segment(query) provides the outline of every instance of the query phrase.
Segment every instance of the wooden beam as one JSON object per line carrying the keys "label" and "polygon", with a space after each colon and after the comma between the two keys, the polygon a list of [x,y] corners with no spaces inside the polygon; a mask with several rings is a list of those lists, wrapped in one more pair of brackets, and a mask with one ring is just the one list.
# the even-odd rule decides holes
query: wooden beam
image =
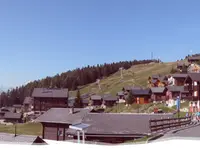
{"label": "wooden beam", "polygon": [[42,131],[42,137],[44,140],[45,134],[45,125],[46,124],[42,123],[42,128],[43,126]]}
{"label": "wooden beam", "polygon": [[59,134],[58,136],[59,127],[57,123],[57,141],[59,141]]}
{"label": "wooden beam", "polygon": [[63,141],[65,141],[65,126],[63,130],[64,130],[63,133],[64,131],[63,136]]}

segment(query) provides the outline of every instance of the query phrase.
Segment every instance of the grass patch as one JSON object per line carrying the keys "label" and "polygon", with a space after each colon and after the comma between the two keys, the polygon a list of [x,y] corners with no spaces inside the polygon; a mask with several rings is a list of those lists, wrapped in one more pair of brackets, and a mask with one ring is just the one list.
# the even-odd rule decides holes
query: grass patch
{"label": "grass patch", "polygon": [[145,136],[145,137],[134,140],[127,141],[124,143],[128,143],[126,144],[131,143],[138,143],[142,142],[140,143],[145,142],[151,137],[149,136]]}
{"label": "grass patch", "polygon": [[[38,135],[38,136],[42,135],[42,125],[39,123],[26,123],[24,124],[17,124],[17,134],[32,135]],[[15,127],[14,125],[0,125],[0,132],[11,133],[13,133],[14,135]]]}

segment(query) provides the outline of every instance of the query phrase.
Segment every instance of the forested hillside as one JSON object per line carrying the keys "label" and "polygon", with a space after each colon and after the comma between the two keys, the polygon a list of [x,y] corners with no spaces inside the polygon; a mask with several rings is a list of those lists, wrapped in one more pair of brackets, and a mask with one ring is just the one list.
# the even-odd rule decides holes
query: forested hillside
{"label": "forested hillside", "polygon": [[79,86],[79,88],[87,84],[95,82],[97,79],[101,79],[105,77],[107,77],[116,72],[122,67],[125,69],[129,69],[131,66],[141,64],[147,64],[151,62],[158,62],[161,60],[143,60],[137,61],[139,60],[136,60],[132,61],[123,61],[115,63],[107,64],[106,63],[101,65],[82,67],[84,68],[79,68],[58,74],[52,77],[47,77],[43,79],[33,81],[25,85],[18,87],[15,88],[6,92],[2,92],[0,96],[0,106],[10,106],[14,104],[22,104],[25,97],[27,96],[31,96],[32,91],[35,87],[52,88],[67,88],[70,90],[76,90]]}

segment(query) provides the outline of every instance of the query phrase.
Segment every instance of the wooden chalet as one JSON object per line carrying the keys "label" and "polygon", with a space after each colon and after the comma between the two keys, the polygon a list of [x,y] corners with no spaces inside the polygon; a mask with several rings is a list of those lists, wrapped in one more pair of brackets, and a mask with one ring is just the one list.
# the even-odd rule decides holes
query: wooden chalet
{"label": "wooden chalet", "polygon": [[191,56],[193,57],[189,57],[188,60],[189,63],[195,63],[199,61],[200,61],[200,56]]}
{"label": "wooden chalet", "polygon": [[175,85],[178,86],[184,86],[185,82],[186,77],[187,79],[188,74],[172,74],[172,76],[175,80]]}
{"label": "wooden chalet", "polygon": [[23,119],[22,121],[23,117],[22,113],[16,113],[10,112],[6,112],[4,116],[4,118],[5,122],[16,123],[22,123],[23,121]]}
{"label": "wooden chalet", "polygon": [[149,102],[151,99],[151,89],[149,88],[145,89],[132,89],[132,91],[131,91],[134,98],[134,102],[135,100],[138,104],[142,104],[149,103]]}
{"label": "wooden chalet", "polygon": [[33,99],[34,103],[33,102],[34,108],[34,112],[42,112],[46,111],[51,108],[63,108],[68,107],[68,89],[55,89],[39,88],[35,88],[32,94]]}
{"label": "wooden chalet", "polygon": [[199,100],[200,96],[199,98],[200,90],[200,73],[189,73],[186,79],[185,80],[185,85],[184,87],[185,91],[189,91],[189,95],[191,96],[191,100],[195,100],[193,101]]}
{"label": "wooden chalet", "polygon": [[[89,109],[74,109],[74,113],[68,108],[52,108],[36,119],[36,121],[42,123],[43,127],[43,131],[42,136],[45,139],[55,140],[62,141],[68,140],[77,139],[77,134],[75,130],[69,129],[69,125],[79,124],[81,123],[91,125],[85,131],[85,141],[95,141],[111,143],[122,143],[128,140],[132,140],[146,136],[150,133],[149,122],[150,119],[155,119],[172,117],[174,115],[172,114],[129,114],[123,113],[125,114],[107,113],[91,113]],[[129,121],[133,119],[135,121]],[[83,135],[80,133],[81,137]]]}
{"label": "wooden chalet", "polygon": [[166,98],[171,99],[176,99],[178,96],[181,97],[181,93],[184,93],[185,89],[184,91],[184,86],[167,86],[167,95],[168,97]]}
{"label": "wooden chalet", "polygon": [[[84,117],[82,121],[83,124],[90,124],[89,128],[85,130],[86,141],[91,141],[109,143],[123,143],[129,140],[133,140],[147,136],[150,133],[149,122],[150,119],[157,119],[162,117],[165,118],[172,117],[172,114],[161,115],[157,115],[153,114],[154,115],[146,114],[132,114],[124,113],[120,114],[114,113],[90,113]],[[77,139],[77,135],[75,131],[71,129],[69,129],[68,131],[67,129],[67,134],[71,135],[75,139]],[[129,120],[134,120],[132,121]]]}
{"label": "wooden chalet", "polygon": [[102,96],[98,95],[92,95],[90,98],[91,101],[93,106],[101,106],[103,101],[103,100]]}
{"label": "wooden chalet", "polygon": [[80,123],[84,116],[90,111],[89,109],[73,108],[52,108],[50,109],[42,115],[37,118],[36,121],[41,123],[43,128],[42,134],[42,138],[45,139],[61,141],[70,139],[66,133],[66,132],[69,128],[70,125]]}
{"label": "wooden chalet", "polygon": [[154,101],[160,101],[167,100],[167,95],[166,97],[167,89],[166,87],[151,87],[151,93],[152,91],[151,99]]}
{"label": "wooden chalet", "polygon": [[23,104],[23,106],[24,112],[28,112],[32,110],[33,102],[33,98],[31,97],[25,97]]}
{"label": "wooden chalet", "polygon": [[117,91],[116,97],[117,95],[118,99],[125,99],[124,94],[124,92],[122,91],[118,92]]}
{"label": "wooden chalet", "polygon": [[118,97],[116,96],[106,96],[108,97],[104,97],[103,100],[103,104],[108,107],[111,107],[115,105],[118,101]]}
{"label": "wooden chalet", "polygon": [[167,82],[168,84],[167,80],[168,80],[167,76],[157,75],[152,75],[151,79],[150,77],[151,81],[149,81],[151,85],[151,87],[156,87],[163,86],[161,87],[167,86]]}

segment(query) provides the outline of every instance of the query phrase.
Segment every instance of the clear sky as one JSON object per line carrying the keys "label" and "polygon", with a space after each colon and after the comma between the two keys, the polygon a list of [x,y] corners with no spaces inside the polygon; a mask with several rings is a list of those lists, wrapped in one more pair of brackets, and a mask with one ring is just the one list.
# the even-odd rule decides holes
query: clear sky
{"label": "clear sky", "polygon": [[0,85],[8,87],[20,85],[30,81],[59,73],[79,67],[126,60],[141,59],[150,59],[152,51],[155,59],[159,57],[164,61],[174,61],[181,58],[190,53],[192,49],[194,54],[200,52],[200,0],[169,0],[165,1],[161,0],[53,0],[0,0]]}

